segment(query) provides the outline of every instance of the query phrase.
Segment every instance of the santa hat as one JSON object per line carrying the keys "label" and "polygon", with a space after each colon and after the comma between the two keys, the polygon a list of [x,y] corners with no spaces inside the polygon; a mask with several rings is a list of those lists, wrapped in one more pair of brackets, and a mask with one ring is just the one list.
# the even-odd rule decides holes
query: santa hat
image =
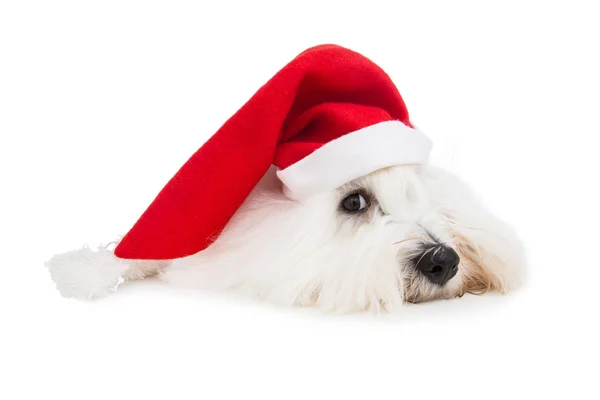
{"label": "santa hat", "polygon": [[336,45],[321,45],[304,51],[279,71],[190,158],[167,184],[115,249],[115,256],[125,259],[174,259],[194,254],[208,247],[215,239],[269,168],[274,165],[286,196],[296,200],[334,189],[352,180],[392,165],[425,163],[432,147],[430,140],[411,124],[404,101],[388,75],[379,67],[361,54]]}

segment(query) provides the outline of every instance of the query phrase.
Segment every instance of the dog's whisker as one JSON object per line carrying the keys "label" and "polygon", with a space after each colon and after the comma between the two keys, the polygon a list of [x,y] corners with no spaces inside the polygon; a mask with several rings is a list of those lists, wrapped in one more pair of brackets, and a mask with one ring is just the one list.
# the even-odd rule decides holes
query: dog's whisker
{"label": "dog's whisker", "polygon": [[457,223],[455,220],[451,219],[447,219],[447,222],[454,225],[459,226],[462,228],[472,230],[476,230],[480,231],[487,232],[485,229],[472,227],[473,226],[468,226],[461,224]]}
{"label": "dog's whisker", "polygon": [[425,237],[422,235],[414,235],[400,241],[394,242],[391,244],[396,245],[409,241],[414,240]]}
{"label": "dog's whisker", "polygon": [[425,256],[426,255],[434,249],[433,246],[431,249],[430,247],[427,251],[423,252],[423,253],[419,259],[415,264],[415,266],[418,266],[422,260]]}

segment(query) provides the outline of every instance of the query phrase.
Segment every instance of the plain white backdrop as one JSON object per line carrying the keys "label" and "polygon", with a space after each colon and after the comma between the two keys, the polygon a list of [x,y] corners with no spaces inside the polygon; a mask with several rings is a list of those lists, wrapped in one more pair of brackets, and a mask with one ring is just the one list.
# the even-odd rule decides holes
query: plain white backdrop
{"label": "plain white backdrop", "polygon": [[[592,1],[413,1],[238,1],[5,1],[0,2],[0,236],[3,253],[0,298],[0,398],[123,399],[267,399],[562,398],[598,398],[599,320],[598,194],[600,81],[598,14]],[[491,209],[514,225],[527,246],[530,267],[528,286],[508,296],[488,295],[408,307],[402,316],[376,318],[364,316],[332,317],[309,311],[283,310],[238,299],[177,290],[154,280],[127,285],[107,299],[88,303],[61,298],[42,263],[56,252],[108,242],[125,232],[184,161],[277,70],[307,47],[322,43],[337,43],[363,53],[384,68],[398,85],[415,123],[435,141],[434,162],[455,171],[475,187]]]}

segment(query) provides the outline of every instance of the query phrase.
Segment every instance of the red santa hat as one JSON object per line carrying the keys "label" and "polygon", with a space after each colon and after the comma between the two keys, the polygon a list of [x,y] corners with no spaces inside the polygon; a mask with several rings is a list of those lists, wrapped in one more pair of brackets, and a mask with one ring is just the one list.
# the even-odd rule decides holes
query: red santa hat
{"label": "red santa hat", "polygon": [[115,249],[115,256],[126,259],[174,259],[194,254],[208,247],[215,239],[269,168],[274,165],[286,196],[295,201],[315,194],[334,189],[352,180],[392,165],[423,163],[427,161],[432,145],[429,139],[411,124],[404,101],[388,75],[379,67],[361,54],[336,45],[321,45],[304,51],[278,72],[193,155],[166,185]]}

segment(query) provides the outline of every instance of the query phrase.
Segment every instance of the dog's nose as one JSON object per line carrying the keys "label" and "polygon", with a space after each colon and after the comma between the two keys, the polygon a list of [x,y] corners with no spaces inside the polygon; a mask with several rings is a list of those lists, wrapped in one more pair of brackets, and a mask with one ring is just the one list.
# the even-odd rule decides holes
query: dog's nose
{"label": "dog's nose", "polygon": [[417,268],[431,283],[442,286],[455,276],[458,270],[458,266],[460,259],[457,253],[452,248],[442,245],[426,249],[416,266]]}

